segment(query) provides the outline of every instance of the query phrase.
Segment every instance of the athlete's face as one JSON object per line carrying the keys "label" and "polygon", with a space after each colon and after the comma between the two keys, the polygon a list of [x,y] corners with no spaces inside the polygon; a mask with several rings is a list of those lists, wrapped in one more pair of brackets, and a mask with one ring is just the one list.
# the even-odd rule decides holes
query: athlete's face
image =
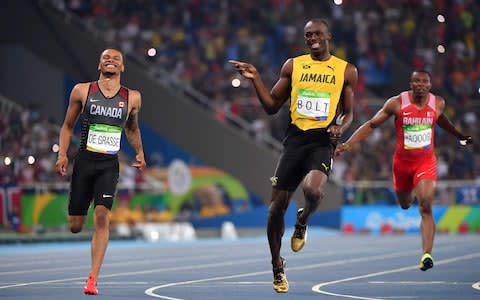
{"label": "athlete's face", "polygon": [[319,21],[309,21],[306,25],[304,29],[304,36],[306,45],[309,47],[312,54],[315,55],[328,51],[329,42],[331,38],[331,34],[327,26],[323,23]]}
{"label": "athlete's face", "polygon": [[107,49],[101,53],[98,69],[102,74],[119,74],[119,73],[124,71],[123,57],[122,53],[117,50],[113,49]]}
{"label": "athlete's face", "polygon": [[427,95],[430,91],[431,87],[431,82],[429,74],[424,72],[413,72],[412,76],[411,77],[410,86],[412,90],[414,95],[419,96],[423,96]]}

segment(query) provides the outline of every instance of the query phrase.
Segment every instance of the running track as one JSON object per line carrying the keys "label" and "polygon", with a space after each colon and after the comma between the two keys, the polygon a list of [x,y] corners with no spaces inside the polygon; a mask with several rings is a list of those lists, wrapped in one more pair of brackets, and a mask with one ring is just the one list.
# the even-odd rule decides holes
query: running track
{"label": "running track", "polygon": [[89,269],[89,243],[81,242],[0,246],[0,299],[47,299],[51,300],[80,299],[163,299],[171,300],[184,299],[220,300],[251,299],[356,299],[375,300],[380,299],[463,300],[480,299],[480,235],[437,235],[434,250],[435,267],[425,272],[418,270],[418,262],[421,255],[419,235],[369,236],[355,235],[349,236],[318,229],[311,229],[309,239],[304,249],[298,253],[293,253],[289,248],[290,231],[285,232],[283,255],[287,260],[286,272],[290,285],[289,294],[275,294],[271,284],[272,278],[266,237],[244,238],[234,241],[226,241],[211,239],[192,242],[165,242],[151,243],[139,241],[111,241],[98,285],[100,293],[97,297],[83,295],[82,288]]}

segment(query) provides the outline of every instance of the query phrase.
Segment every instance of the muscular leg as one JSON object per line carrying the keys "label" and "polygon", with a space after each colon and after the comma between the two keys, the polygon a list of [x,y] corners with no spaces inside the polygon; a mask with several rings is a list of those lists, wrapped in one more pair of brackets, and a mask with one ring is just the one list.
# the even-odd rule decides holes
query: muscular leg
{"label": "muscular leg", "polygon": [[433,246],[434,237],[435,233],[435,224],[432,213],[432,204],[434,196],[436,183],[434,180],[428,179],[424,179],[419,181],[415,189],[416,194],[419,202],[419,209],[421,217],[421,224],[420,226],[422,238],[422,245],[424,253],[431,253]]}
{"label": "muscular leg", "polygon": [[405,192],[401,192],[397,191],[396,193],[397,199],[402,209],[408,209],[411,205],[413,201],[413,197],[411,191]]}
{"label": "muscular leg", "polygon": [[73,215],[69,215],[68,219],[69,223],[69,227],[71,232],[74,233],[78,233],[81,231],[86,220],[86,216],[80,215],[81,216]]}
{"label": "muscular leg", "polygon": [[324,196],[323,190],[328,178],[326,174],[318,170],[311,170],[306,176],[303,183],[303,190],[305,198],[305,202],[304,209],[298,220],[301,225],[306,225],[311,214],[315,212],[322,200]]}
{"label": "muscular leg", "polygon": [[94,225],[95,229],[92,238],[91,247],[91,251],[92,267],[91,271],[97,279],[102,264],[107,247],[109,238],[109,223],[108,214],[109,210],[105,206],[101,205],[97,205],[94,211]]}
{"label": "muscular leg", "polygon": [[284,216],[288,206],[290,200],[291,194],[287,191],[273,189],[272,194],[272,199],[269,207],[269,211],[267,225],[267,233],[270,249],[273,267],[276,268],[282,267],[282,263],[280,259],[280,255],[281,243],[282,239],[285,229]]}

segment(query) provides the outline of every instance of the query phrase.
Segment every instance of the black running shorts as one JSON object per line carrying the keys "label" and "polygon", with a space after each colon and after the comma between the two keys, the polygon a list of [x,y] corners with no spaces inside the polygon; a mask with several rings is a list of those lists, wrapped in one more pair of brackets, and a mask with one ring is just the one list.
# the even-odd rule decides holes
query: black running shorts
{"label": "black running shorts", "polygon": [[322,143],[310,143],[305,145],[286,145],[280,158],[275,171],[275,175],[271,178],[273,188],[281,190],[286,190],[293,193],[305,176],[312,170],[320,170],[328,176],[330,172],[333,162],[334,145],[330,143],[326,144]]}
{"label": "black running shorts", "polygon": [[86,215],[92,199],[94,203],[94,208],[98,205],[102,205],[110,209],[112,208],[119,176],[119,164],[117,155],[108,155],[85,154],[76,156],[74,164],[71,182],[69,198],[69,215],[79,216]]}

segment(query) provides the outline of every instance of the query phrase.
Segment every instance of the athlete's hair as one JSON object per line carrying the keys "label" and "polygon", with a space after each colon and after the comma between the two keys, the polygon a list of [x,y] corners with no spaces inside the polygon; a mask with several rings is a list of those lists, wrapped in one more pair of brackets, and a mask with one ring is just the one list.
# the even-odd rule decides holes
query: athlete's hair
{"label": "athlete's hair", "polygon": [[103,49],[100,53],[100,60],[104,51],[105,52],[107,50],[113,50],[119,52],[122,58],[123,61],[125,59],[123,51],[120,48],[113,46],[109,47],[107,47]]}
{"label": "athlete's hair", "polygon": [[413,73],[423,73],[428,75],[430,79],[430,81],[432,77],[430,72],[424,69],[416,69],[418,70],[414,70],[412,73],[413,76]]}
{"label": "athlete's hair", "polygon": [[322,18],[314,18],[306,22],[306,24],[310,22],[315,23],[319,22],[320,23],[324,24],[327,28],[329,32],[330,31],[330,27],[328,21],[326,19]]}
{"label": "athlete's hair", "polygon": [[105,50],[113,50],[117,51],[122,54],[123,57],[123,52],[119,47],[115,46],[109,46],[107,47],[102,50],[102,54]]}

